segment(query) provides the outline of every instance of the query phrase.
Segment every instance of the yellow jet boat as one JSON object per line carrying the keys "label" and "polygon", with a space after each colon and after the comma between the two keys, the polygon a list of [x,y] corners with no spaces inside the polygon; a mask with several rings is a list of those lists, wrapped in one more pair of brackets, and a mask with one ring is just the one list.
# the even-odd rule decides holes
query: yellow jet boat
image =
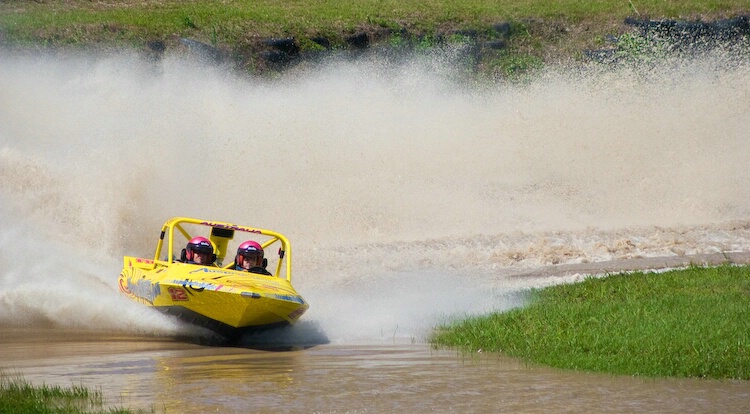
{"label": "yellow jet boat", "polygon": [[[167,221],[162,228],[153,259],[125,256],[123,269],[119,277],[119,290],[133,300],[179,318],[189,323],[207,328],[227,338],[234,338],[246,331],[292,324],[310,307],[291,285],[291,246],[286,237],[274,231],[223,222],[177,217]],[[235,265],[240,255],[235,255],[236,249],[248,240],[256,241],[265,253],[262,264],[263,270],[259,273],[251,273]],[[195,264],[187,261],[184,247],[197,237],[210,243],[214,258],[206,264]],[[223,264],[228,255],[229,263]],[[274,249],[276,254],[268,255]]]}

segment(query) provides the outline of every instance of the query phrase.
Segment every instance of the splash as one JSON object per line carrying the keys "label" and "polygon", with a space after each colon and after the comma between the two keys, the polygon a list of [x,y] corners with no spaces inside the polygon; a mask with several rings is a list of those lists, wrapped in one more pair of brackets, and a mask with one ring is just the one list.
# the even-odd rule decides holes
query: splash
{"label": "splash", "polygon": [[171,57],[155,63],[129,55],[75,57],[12,55],[0,60],[0,203],[2,214],[3,263],[0,267],[3,305],[0,322],[86,327],[124,325],[136,330],[169,331],[165,320],[143,323],[143,313],[118,299],[115,282],[123,254],[151,256],[161,223],[171,216],[195,216],[275,229],[289,235],[295,248],[295,286],[313,306],[305,317],[320,325],[332,338],[418,336],[441,318],[507,308],[516,302],[507,294],[529,284],[506,276],[548,265],[630,258],[746,250],[750,247],[750,180],[745,163],[750,157],[750,69],[746,61],[725,65],[709,57],[654,65],[647,68],[552,69],[521,85],[471,83],[433,60],[333,62],[273,80],[244,77]]}

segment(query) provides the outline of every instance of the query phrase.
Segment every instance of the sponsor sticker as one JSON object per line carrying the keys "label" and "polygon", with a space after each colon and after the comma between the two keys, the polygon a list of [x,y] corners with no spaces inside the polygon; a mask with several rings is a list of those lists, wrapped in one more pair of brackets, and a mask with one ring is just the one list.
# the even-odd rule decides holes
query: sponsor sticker
{"label": "sponsor sticker", "polygon": [[187,292],[184,289],[176,287],[169,287],[168,289],[168,293],[169,293],[172,300],[173,301],[188,301],[189,299]]}

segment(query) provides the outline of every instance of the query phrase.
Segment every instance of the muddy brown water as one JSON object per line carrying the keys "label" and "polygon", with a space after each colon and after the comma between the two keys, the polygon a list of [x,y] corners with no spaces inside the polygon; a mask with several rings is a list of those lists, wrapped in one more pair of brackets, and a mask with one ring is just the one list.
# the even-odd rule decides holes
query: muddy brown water
{"label": "muddy brown water", "polygon": [[683,379],[654,379],[563,371],[524,364],[498,355],[482,353],[467,355],[448,350],[435,350],[421,343],[380,343],[312,346],[305,349],[271,351],[240,347],[215,347],[173,340],[142,337],[121,337],[70,331],[13,329],[3,331],[0,341],[0,363],[6,372],[20,374],[30,382],[64,386],[81,385],[101,390],[109,404],[120,406],[149,409],[167,413],[327,412],[334,413],[391,412],[584,412],[619,413],[646,412],[679,413],[744,413],[750,411],[750,381]]}
{"label": "muddy brown water", "polygon": [[[119,335],[98,332],[36,328],[1,328],[0,333],[0,366],[6,374],[19,375],[32,383],[64,386],[81,385],[101,390],[109,405],[155,410],[166,413],[328,412],[333,413],[394,412],[589,412],[612,413],[652,412],[669,413],[750,413],[750,382],[731,380],[648,378],[567,371],[531,365],[493,353],[466,354],[451,350],[436,350],[427,344],[395,337],[378,341],[329,343],[325,335],[317,337],[308,332],[298,336],[308,341],[272,348],[248,339],[235,346],[219,346],[201,339]],[[736,253],[731,255],[702,255],[689,258],[615,261],[605,263],[555,266],[536,270],[536,275],[546,277],[584,270],[633,269],[681,264],[687,262],[712,264],[726,259],[746,263],[750,254]],[[517,274],[517,278],[528,278],[532,275]],[[280,332],[278,338],[291,337]]]}

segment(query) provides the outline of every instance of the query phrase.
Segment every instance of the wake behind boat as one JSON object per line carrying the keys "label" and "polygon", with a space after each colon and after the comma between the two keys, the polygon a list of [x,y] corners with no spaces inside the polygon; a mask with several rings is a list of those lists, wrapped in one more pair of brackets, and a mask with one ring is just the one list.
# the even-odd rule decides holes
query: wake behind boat
{"label": "wake behind boat", "polygon": [[[222,222],[179,217],[167,221],[162,228],[153,259],[125,256],[123,269],[119,277],[119,290],[132,299],[170,315],[174,315],[186,322],[207,328],[225,337],[235,337],[245,331],[292,324],[310,307],[291,285],[291,245],[284,235],[274,231]],[[258,258],[257,266],[247,266],[249,271],[241,266],[254,258]],[[202,255],[210,258],[205,263],[198,260]],[[265,255],[275,249],[277,254]],[[229,263],[223,264],[229,255]]]}

